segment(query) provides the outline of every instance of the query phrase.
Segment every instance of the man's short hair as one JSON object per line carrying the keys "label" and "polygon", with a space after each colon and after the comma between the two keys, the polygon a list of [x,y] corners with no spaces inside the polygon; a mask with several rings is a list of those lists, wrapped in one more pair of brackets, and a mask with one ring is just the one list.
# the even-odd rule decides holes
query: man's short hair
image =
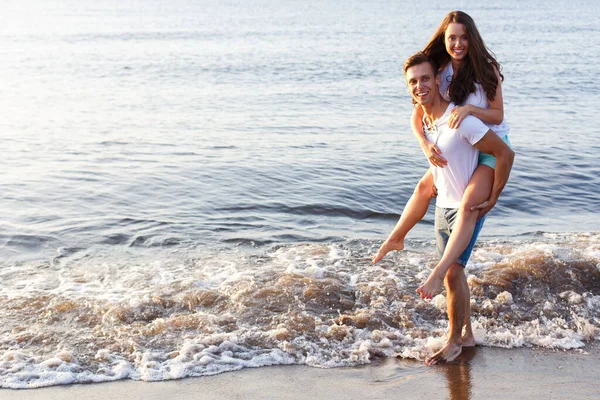
{"label": "man's short hair", "polygon": [[405,75],[408,69],[414,66],[419,65],[423,63],[429,63],[433,69],[434,77],[438,75],[438,67],[434,61],[422,51],[419,51],[411,56],[405,61],[403,70]]}

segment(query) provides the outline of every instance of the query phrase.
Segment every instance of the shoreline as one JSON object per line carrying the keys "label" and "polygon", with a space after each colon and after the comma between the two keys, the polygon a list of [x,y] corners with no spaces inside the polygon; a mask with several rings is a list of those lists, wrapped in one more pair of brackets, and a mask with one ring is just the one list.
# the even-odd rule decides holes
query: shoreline
{"label": "shoreline", "polygon": [[464,350],[462,355],[452,363],[430,367],[414,360],[395,358],[378,359],[364,366],[323,369],[301,365],[252,368],[210,376],[155,382],[124,380],[113,382],[56,386],[34,389],[0,389],[2,400],[42,400],[83,398],[90,400],[125,397],[129,400],[175,398],[179,400],[230,399],[302,399],[311,398],[332,400],[397,398],[426,399],[448,398],[453,399],[517,398],[540,399],[587,399],[600,397],[600,348],[595,344],[580,350],[555,350],[532,348],[520,348],[508,349],[485,347]]}

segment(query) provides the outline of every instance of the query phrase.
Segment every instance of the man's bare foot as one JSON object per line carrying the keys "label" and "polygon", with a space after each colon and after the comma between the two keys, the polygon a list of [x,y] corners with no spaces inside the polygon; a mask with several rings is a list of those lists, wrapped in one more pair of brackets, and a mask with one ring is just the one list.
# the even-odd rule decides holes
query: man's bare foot
{"label": "man's bare foot", "polygon": [[454,360],[461,354],[462,348],[461,343],[447,343],[443,348],[429,357],[425,361],[426,365],[435,365],[441,362],[450,362]]}
{"label": "man's bare foot", "polygon": [[404,241],[402,240],[395,241],[393,242],[386,240],[382,245],[376,255],[373,257],[372,262],[373,265],[380,261],[380,260],[384,258],[387,253],[394,250],[399,251],[404,249]]}
{"label": "man's bare foot", "polygon": [[422,299],[431,299],[436,293],[443,284],[443,276],[438,276],[435,269],[429,276],[425,283],[423,285],[416,289],[416,291]]}

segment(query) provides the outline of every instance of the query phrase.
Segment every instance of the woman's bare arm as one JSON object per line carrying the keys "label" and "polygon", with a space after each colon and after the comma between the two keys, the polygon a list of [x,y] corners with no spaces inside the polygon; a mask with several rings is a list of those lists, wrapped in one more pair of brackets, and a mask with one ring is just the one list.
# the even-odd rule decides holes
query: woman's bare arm
{"label": "woman's bare arm", "polygon": [[495,68],[495,71],[498,81],[495,98],[489,102],[489,108],[483,108],[470,105],[458,106],[453,109],[449,121],[449,126],[454,129],[458,127],[464,118],[469,115],[473,115],[485,123],[496,125],[501,124],[504,118],[503,100],[501,83],[501,79],[498,71]]}

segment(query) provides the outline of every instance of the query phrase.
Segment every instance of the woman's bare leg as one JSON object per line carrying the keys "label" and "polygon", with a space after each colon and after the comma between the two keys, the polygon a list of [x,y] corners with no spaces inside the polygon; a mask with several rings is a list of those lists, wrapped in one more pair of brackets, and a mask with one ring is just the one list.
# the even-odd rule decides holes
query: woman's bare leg
{"label": "woman's bare leg", "polygon": [[457,219],[445,249],[443,256],[426,281],[417,291],[421,296],[421,298],[432,298],[442,285],[447,272],[450,267],[459,257],[467,247],[473,234],[479,215],[479,211],[470,211],[471,206],[480,204],[489,198],[494,178],[494,170],[490,167],[486,165],[479,165],[473,174],[465,192],[457,217]]}
{"label": "woman's bare leg", "polygon": [[381,260],[389,251],[396,250],[402,250],[404,247],[404,238],[408,233],[425,215],[428,209],[430,201],[433,196],[433,189],[434,185],[432,173],[428,170],[418,183],[411,197],[408,201],[397,224],[390,235],[382,245],[377,253],[373,258],[372,263],[374,264]]}

